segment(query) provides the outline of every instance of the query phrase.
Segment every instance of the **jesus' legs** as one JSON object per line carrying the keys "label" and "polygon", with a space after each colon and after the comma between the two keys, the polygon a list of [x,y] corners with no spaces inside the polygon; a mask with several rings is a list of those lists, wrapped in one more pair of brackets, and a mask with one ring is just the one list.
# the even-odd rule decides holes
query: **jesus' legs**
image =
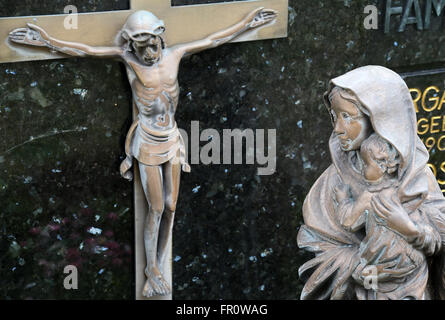
{"label": "jesus' legs", "polygon": [[175,157],[163,165],[164,196],[165,200],[165,210],[162,218],[159,232],[158,249],[158,261],[162,271],[168,257],[169,243],[171,238],[175,213],[179,190],[181,167],[179,158]]}
{"label": "jesus' legs", "polygon": [[163,176],[161,166],[147,166],[139,163],[141,180],[146,198],[148,202],[149,208],[144,224],[144,241],[147,264],[145,271],[147,278],[143,291],[143,296],[150,297],[156,295],[165,295],[171,292],[170,285],[166,282],[159,269],[157,260],[158,252],[158,243],[159,229],[164,209],[163,180]]}

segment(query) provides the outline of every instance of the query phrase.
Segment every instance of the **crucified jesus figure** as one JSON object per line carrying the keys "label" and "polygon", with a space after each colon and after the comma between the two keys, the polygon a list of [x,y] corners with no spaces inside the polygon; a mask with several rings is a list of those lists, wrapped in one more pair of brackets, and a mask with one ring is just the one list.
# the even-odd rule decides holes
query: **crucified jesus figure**
{"label": "crucified jesus figure", "polygon": [[141,10],[130,15],[116,38],[116,47],[96,47],[85,44],[65,41],[53,38],[44,29],[29,23],[26,28],[15,29],[9,35],[10,40],[20,44],[45,47],[71,56],[84,57],[89,56],[115,58],[120,59],[125,65],[133,96],[133,101],[139,112],[127,135],[125,146],[126,158],[122,163],[120,169],[123,176],[131,181],[133,176],[130,170],[134,157],[138,162],[142,184],[149,209],[144,222],[144,240],[146,259],[145,274],[147,278],[142,293],[146,297],[171,294],[170,286],[161,272],[168,256],[168,244],[171,234],[178,195],[181,169],[189,173],[190,168],[185,159],[185,148],[174,117],[178,102],[179,88],[177,77],[180,62],[183,57],[203,50],[216,47],[230,41],[245,32],[274,21],[278,13],[270,9],[258,8],[249,13],[246,17],[236,24],[200,40],[177,45],[167,48],[162,36],[165,29],[163,21],[150,12]]}

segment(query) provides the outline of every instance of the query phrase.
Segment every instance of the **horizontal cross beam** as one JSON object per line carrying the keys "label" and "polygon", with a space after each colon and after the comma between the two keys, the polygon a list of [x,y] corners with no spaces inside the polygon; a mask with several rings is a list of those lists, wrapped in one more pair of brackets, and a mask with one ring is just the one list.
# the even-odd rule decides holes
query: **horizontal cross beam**
{"label": "horizontal cross beam", "polygon": [[203,38],[210,34],[233,24],[242,19],[247,13],[256,8],[263,7],[278,10],[279,16],[274,23],[248,33],[234,40],[235,42],[285,37],[287,36],[287,12],[288,0],[256,0],[171,7],[170,0],[132,0],[131,9],[105,12],[83,13],[78,13],[78,29],[65,29],[63,24],[68,14],[0,18],[0,63],[62,58],[67,56],[56,53],[48,52],[47,48],[25,47],[10,42],[7,38],[10,31],[17,28],[25,27],[27,22],[41,26],[54,37],[63,40],[86,43],[95,46],[112,46],[115,37],[129,15],[136,10],[147,10],[152,12],[165,22],[166,27],[165,38],[168,45],[192,41]]}

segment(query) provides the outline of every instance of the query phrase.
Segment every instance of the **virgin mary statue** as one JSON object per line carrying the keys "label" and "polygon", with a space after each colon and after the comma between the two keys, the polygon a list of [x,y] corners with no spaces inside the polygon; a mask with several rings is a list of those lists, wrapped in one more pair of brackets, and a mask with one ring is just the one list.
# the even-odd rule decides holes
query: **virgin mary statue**
{"label": "virgin mary statue", "polygon": [[[304,224],[298,232],[298,245],[316,255],[299,268],[300,278],[306,281],[301,295],[301,299],[357,299],[362,300],[389,299],[393,300],[410,299],[445,299],[444,245],[445,241],[445,199],[427,163],[429,156],[424,145],[417,135],[416,114],[409,90],[402,78],[394,72],[381,66],[366,66],[354,70],[332,80],[324,97],[334,128],[329,144],[332,163],[313,185],[303,204]],[[373,145],[376,151],[368,152],[365,146]],[[368,168],[375,168],[376,175],[370,175]],[[346,215],[355,215],[354,220]]]}

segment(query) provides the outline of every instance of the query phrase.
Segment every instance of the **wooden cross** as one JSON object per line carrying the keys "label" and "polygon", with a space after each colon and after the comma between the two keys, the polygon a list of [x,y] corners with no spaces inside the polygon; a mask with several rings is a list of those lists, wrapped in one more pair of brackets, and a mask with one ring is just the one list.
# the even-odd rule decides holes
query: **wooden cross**
{"label": "wooden cross", "polygon": [[[96,46],[112,46],[116,35],[132,12],[139,10],[148,10],[164,21],[166,28],[164,38],[169,46],[204,38],[212,33],[225,28],[240,20],[249,12],[258,7],[263,7],[276,10],[279,14],[277,20],[266,28],[262,28],[238,37],[234,41],[247,41],[287,37],[287,24],[288,0],[256,0],[209,4],[172,7],[170,0],[130,0],[130,10],[78,14],[78,29],[65,29],[63,24],[68,14],[0,18],[0,63],[66,58],[67,56],[51,52],[44,48],[17,45],[7,40],[10,31],[17,28],[23,28],[28,23],[32,23],[51,31],[51,35],[55,38],[88,44]],[[136,165],[134,177],[135,224],[136,288],[136,299],[143,299],[141,292],[145,281],[144,269],[145,261],[143,234],[144,215],[147,210],[147,206],[138,171]],[[163,273],[168,276],[167,282],[172,283],[171,262]],[[171,295],[162,298],[171,300]],[[169,259],[171,261],[171,253]]]}

